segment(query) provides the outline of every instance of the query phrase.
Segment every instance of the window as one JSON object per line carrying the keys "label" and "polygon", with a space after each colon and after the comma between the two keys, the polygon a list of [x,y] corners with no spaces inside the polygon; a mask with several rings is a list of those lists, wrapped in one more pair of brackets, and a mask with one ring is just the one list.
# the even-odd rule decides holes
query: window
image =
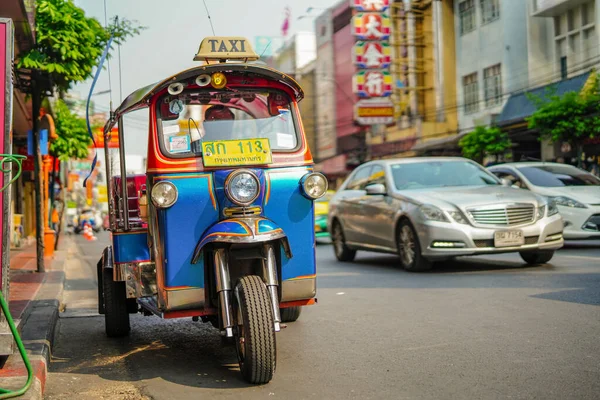
{"label": "window", "polygon": [[346,190],[364,190],[370,176],[371,166],[367,166],[357,170],[346,187]]}
{"label": "window", "polygon": [[595,27],[591,26],[593,27],[587,29],[583,31],[583,40],[584,56],[586,61],[591,60],[596,58],[598,54],[598,41],[597,36],[595,31]]}
{"label": "window", "polygon": [[555,36],[559,36],[562,34],[561,23],[562,21],[561,16],[555,16],[554,19],[554,32]]}
{"label": "window", "polygon": [[569,32],[575,29],[575,11],[576,10],[572,9],[568,11],[567,16],[567,26],[568,32]]}
{"label": "window", "polygon": [[476,26],[475,4],[475,0],[466,0],[459,3],[459,7],[460,27],[461,34],[465,34],[474,30],[475,30]]}
{"label": "window", "polygon": [[[202,155],[202,143],[225,140],[246,140],[246,143],[239,142],[241,150],[246,157],[254,157],[262,148],[262,142],[253,140],[261,138],[269,139],[271,150],[275,152],[290,151],[296,148],[299,142],[292,110],[292,102],[285,93],[275,90],[242,89],[233,91],[228,90],[196,89],[185,91],[176,95],[165,94],[157,103],[158,124],[161,151],[166,155],[173,158],[198,157]],[[222,150],[226,155],[227,149],[219,148],[219,154]]]}
{"label": "window", "polygon": [[582,186],[600,186],[600,180],[593,175],[587,172],[572,166],[566,165],[561,165],[557,166],[551,165],[545,166],[523,167],[518,169],[534,186],[549,187]]}
{"label": "window", "polygon": [[567,66],[567,58],[568,57],[564,56],[560,58],[560,67],[561,79],[563,80],[567,79],[568,75]]}
{"label": "window", "polygon": [[479,93],[477,77],[477,73],[473,73],[464,77],[463,78],[464,107],[465,113],[472,113],[478,111],[479,107]]}
{"label": "window", "polygon": [[502,88],[501,69],[501,65],[500,64],[484,69],[484,82],[485,98],[486,106],[493,106],[502,103]]}
{"label": "window", "polygon": [[581,11],[582,17],[582,25],[585,26],[591,24],[593,24],[595,19],[595,4],[594,2],[590,2],[582,5]]}
{"label": "window", "polygon": [[392,179],[397,190],[404,190],[459,186],[474,186],[501,185],[498,178],[477,164],[469,161],[429,161],[427,162],[408,162],[395,164],[391,166],[392,174]]}
{"label": "window", "polygon": [[488,23],[498,19],[500,15],[499,0],[480,0],[482,17],[482,23]]}
{"label": "window", "polygon": [[368,185],[378,184],[382,184],[386,187],[385,176],[385,175],[383,167],[379,165],[377,165],[373,167],[369,178]]}

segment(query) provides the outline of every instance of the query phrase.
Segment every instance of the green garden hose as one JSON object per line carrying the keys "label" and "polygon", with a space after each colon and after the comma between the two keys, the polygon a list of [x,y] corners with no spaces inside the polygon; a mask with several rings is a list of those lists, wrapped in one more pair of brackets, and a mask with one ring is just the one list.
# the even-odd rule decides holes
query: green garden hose
{"label": "green garden hose", "polygon": [[[21,356],[26,367],[28,375],[26,383],[21,389],[14,391],[2,388],[0,388],[0,399],[7,399],[17,397],[25,394],[30,387],[33,380],[33,371],[24,346],[10,313],[8,305],[1,291],[0,292],[0,306],[3,312],[19,350]],[[0,192],[3,191],[21,175],[21,162],[27,157],[20,155],[4,154],[0,154],[1,159],[0,162],[0,172],[3,173],[11,172],[12,169],[11,162],[15,162],[19,168],[12,179],[2,187],[0,188]],[[8,165],[4,166],[6,162]]]}

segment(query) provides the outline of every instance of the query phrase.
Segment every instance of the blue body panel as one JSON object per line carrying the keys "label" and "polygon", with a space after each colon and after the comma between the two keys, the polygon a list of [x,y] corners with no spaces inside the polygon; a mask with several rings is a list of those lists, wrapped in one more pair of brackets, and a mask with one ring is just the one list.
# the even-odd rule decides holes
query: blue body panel
{"label": "blue body panel", "polygon": [[[172,207],[159,211],[160,236],[163,240],[165,256],[165,282],[167,287],[185,286],[204,287],[204,261],[202,256],[195,265],[191,263],[194,251],[201,240],[200,246],[211,242],[211,238],[220,235],[242,236],[252,235],[244,225],[236,222],[234,218],[227,219],[223,214],[223,209],[236,206],[225,195],[224,184],[227,177],[234,169],[206,173],[161,175],[153,181],[167,180],[174,184],[178,191],[178,199]],[[282,272],[282,280],[300,277],[312,276],[316,273],[314,219],[313,202],[302,195],[299,181],[306,173],[310,172],[309,168],[302,167],[267,169],[251,169],[259,178],[261,189],[260,195],[252,206],[261,206],[263,210],[262,217],[258,222],[258,233],[268,233],[281,228],[287,237],[293,257],[289,260],[281,248]]]}
{"label": "blue body panel", "polygon": [[114,263],[129,263],[134,262],[149,261],[150,257],[147,239],[147,232],[137,232],[133,233],[112,233]]}
{"label": "blue body panel", "polygon": [[163,241],[165,264],[165,286],[170,287],[186,286],[203,288],[205,279],[204,270],[204,260],[199,260],[198,264],[192,264],[191,261],[196,244],[207,228],[211,226],[218,221],[218,205],[214,199],[212,180],[212,174],[199,174],[185,174],[161,175],[157,177],[155,181],[166,180],[174,184],[178,192],[178,199],[172,207],[159,211],[159,225],[161,230],[160,235]]}
{"label": "blue body panel", "polygon": [[314,218],[314,203],[302,195],[299,181],[306,173],[310,172],[308,168],[295,168],[271,169],[267,174],[268,187],[267,194],[263,208],[265,217],[277,224],[285,232],[294,258],[288,259],[282,253],[282,280],[312,275],[316,274]]}

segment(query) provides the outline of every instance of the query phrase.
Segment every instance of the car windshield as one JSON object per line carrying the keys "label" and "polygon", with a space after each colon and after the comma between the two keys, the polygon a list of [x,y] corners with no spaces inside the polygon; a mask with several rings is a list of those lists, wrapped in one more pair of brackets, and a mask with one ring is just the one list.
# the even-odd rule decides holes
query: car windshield
{"label": "car windshield", "polygon": [[548,187],[583,186],[596,186],[600,185],[600,180],[590,173],[569,165],[542,165],[538,166],[528,166],[518,167],[519,171],[535,186]]}
{"label": "car windshield", "polygon": [[429,162],[399,163],[391,166],[393,180],[397,190],[404,190],[430,188],[453,186],[470,186],[493,185],[499,185],[500,181],[481,167],[471,162],[465,161],[427,161]]}
{"label": "car windshield", "polygon": [[202,142],[267,138],[272,151],[283,151],[295,149],[299,142],[293,115],[292,102],[284,92],[274,90],[264,91],[243,89],[243,91],[233,90],[205,90],[185,91],[177,95],[165,95],[159,100],[158,105],[160,146],[163,153],[172,157],[201,156]]}

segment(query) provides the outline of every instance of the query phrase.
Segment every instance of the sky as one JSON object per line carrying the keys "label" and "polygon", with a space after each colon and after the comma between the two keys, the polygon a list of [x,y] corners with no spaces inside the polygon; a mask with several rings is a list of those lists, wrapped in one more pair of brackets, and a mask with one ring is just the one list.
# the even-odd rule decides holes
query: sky
{"label": "sky", "polygon": [[[116,14],[120,17],[138,21],[139,25],[147,27],[140,35],[130,39],[120,48],[122,93],[120,91],[118,68],[118,56],[116,47],[110,65],[110,86],[108,70],[102,71],[94,90],[95,94],[112,88],[113,110],[117,107],[124,98],[137,89],[163,79],[180,71],[198,65],[193,60],[202,38],[213,35],[203,0],[105,0],[108,19],[112,20]],[[281,39],[286,6],[290,8],[291,14],[288,38],[301,31],[314,31],[314,19],[326,8],[336,4],[341,0],[205,0],[217,36],[244,36],[254,44],[255,36],[269,36]],[[138,111],[125,122],[126,146],[128,153],[144,154],[147,147],[139,145],[146,142],[146,112]],[[95,17],[104,25],[105,19],[104,0],[74,0],[75,4],[83,9],[87,16]],[[97,111],[108,111],[110,104],[110,97],[107,93],[93,96]],[[71,92],[79,94],[83,100],[88,97],[92,79],[73,87]],[[309,6],[314,9],[307,13]]]}

